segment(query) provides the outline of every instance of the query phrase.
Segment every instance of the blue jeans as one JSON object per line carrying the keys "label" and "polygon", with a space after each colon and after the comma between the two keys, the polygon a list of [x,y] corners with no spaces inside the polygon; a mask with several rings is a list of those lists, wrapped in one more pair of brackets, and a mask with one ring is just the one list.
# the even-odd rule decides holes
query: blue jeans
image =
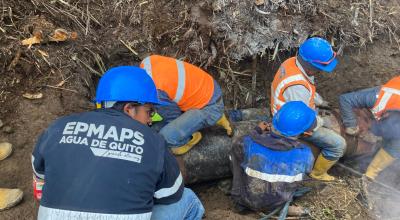
{"label": "blue jeans", "polygon": [[383,149],[393,157],[397,159],[399,159],[400,157],[400,139],[383,139]]}
{"label": "blue jeans", "polygon": [[[162,135],[166,141],[169,147],[178,147],[186,144],[191,138],[193,133],[201,129],[215,125],[218,120],[222,117],[224,110],[224,106],[221,89],[216,82],[214,85],[214,93],[208,105],[207,105],[201,109],[192,109],[185,112],[181,111],[177,104],[170,101],[170,105],[166,106],[157,106],[157,112],[163,117],[163,121],[154,124],[152,127]],[[162,90],[159,95],[164,96]],[[164,101],[166,99],[160,98]]]}
{"label": "blue jeans", "polygon": [[330,129],[323,127],[321,127],[314,131],[311,137],[303,137],[302,140],[309,142],[321,149],[321,152],[324,157],[329,160],[337,160],[343,156],[346,148],[346,143],[345,139],[334,131]]}
{"label": "blue jeans", "polygon": [[166,205],[154,205],[152,213],[151,220],[201,220],[205,211],[203,206],[201,202],[192,190],[185,188],[183,192],[182,198],[177,202],[172,204]]}

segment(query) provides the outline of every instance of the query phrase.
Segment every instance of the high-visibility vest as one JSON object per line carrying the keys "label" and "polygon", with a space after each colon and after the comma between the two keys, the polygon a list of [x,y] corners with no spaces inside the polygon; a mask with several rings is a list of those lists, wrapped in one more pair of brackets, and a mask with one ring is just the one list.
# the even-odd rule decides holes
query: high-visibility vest
{"label": "high-visibility vest", "polygon": [[284,92],[288,87],[296,85],[302,85],[310,91],[311,95],[309,100],[307,104],[310,108],[315,109],[315,101],[314,101],[316,93],[316,89],[314,85],[306,78],[296,64],[296,57],[292,57],[283,62],[277,72],[272,83],[271,88],[271,102],[270,104],[271,112],[273,115],[288,101],[283,97]]}
{"label": "high-visibility vest", "polygon": [[186,111],[190,109],[200,109],[207,105],[212,97],[214,92],[214,79],[207,73],[201,69],[189,63],[168,57],[156,55],[152,55],[147,57],[141,62],[140,67],[145,69],[147,73],[151,76],[158,90],[164,91],[170,99],[177,103],[182,111]]}
{"label": "high-visibility vest", "polygon": [[397,76],[389,81],[384,85],[381,88],[374,106],[371,110],[376,119],[380,119],[383,113],[389,110],[400,110],[400,76]]}

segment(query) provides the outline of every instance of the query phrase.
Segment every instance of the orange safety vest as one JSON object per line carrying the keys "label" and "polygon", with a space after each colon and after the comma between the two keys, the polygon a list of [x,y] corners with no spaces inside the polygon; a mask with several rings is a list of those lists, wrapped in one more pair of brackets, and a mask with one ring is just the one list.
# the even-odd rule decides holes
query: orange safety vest
{"label": "orange safety vest", "polygon": [[384,85],[381,88],[374,106],[371,110],[376,119],[380,119],[380,118],[385,111],[390,110],[400,110],[400,76],[397,76],[389,81]]}
{"label": "orange safety vest", "polygon": [[171,100],[177,103],[182,111],[186,111],[190,109],[200,109],[207,105],[213,96],[214,90],[214,79],[207,73],[201,69],[189,63],[172,58],[158,55],[152,55],[147,57],[141,62],[140,67],[145,69],[147,73],[151,76],[157,88],[158,89],[165,92]]}
{"label": "orange safety vest", "polygon": [[302,85],[308,89],[311,94],[309,102],[305,103],[311,108],[315,109],[315,100],[316,90],[315,86],[311,83],[298,67],[296,64],[296,57],[292,57],[283,62],[277,72],[272,83],[271,88],[271,104],[270,102],[271,113],[274,115],[286,102],[286,101],[283,95],[286,89],[291,86],[298,85]]}

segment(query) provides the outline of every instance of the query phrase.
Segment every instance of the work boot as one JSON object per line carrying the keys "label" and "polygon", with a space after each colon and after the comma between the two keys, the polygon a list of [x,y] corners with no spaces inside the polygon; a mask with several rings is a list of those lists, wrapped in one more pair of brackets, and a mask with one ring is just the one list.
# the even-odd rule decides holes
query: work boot
{"label": "work boot", "polygon": [[172,153],[175,155],[182,155],[186,153],[191,149],[192,149],[194,145],[195,145],[201,140],[202,136],[200,132],[196,132],[192,134],[192,138],[189,142],[182,146],[178,147],[171,148]]}
{"label": "work boot", "polygon": [[22,200],[23,196],[23,192],[19,189],[12,189],[0,188],[0,211],[4,211],[2,210],[8,209],[16,205]]}
{"label": "work boot", "polygon": [[228,136],[232,136],[233,132],[233,130],[231,126],[229,121],[225,115],[224,113],[221,118],[218,120],[216,124],[222,127],[226,130]]}
{"label": "work boot", "polygon": [[336,160],[334,161],[326,159],[322,154],[319,154],[319,155],[314,165],[314,167],[311,173],[310,172],[310,177],[311,177],[318,180],[327,181],[331,181],[335,180],[335,178],[327,173],[327,171],[338,161]]}
{"label": "work boot", "polygon": [[375,179],[381,171],[394,162],[395,158],[394,158],[382,148],[381,148],[375,156],[369,165],[365,174],[368,177],[372,179]]}
{"label": "work boot", "polygon": [[0,161],[6,159],[12,152],[12,144],[5,142],[1,143],[0,144]]}

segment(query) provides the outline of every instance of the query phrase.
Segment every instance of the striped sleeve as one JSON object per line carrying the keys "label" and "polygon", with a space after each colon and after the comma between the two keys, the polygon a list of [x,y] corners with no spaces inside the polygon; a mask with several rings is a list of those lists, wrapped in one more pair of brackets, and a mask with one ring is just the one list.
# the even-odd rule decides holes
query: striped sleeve
{"label": "striped sleeve", "polygon": [[44,174],[45,169],[44,164],[44,159],[42,153],[42,147],[44,144],[44,139],[46,132],[44,132],[39,138],[37,142],[31,157],[32,167],[34,175],[39,179],[44,180],[45,177]]}
{"label": "striped sleeve", "polygon": [[161,175],[156,187],[156,190],[154,194],[155,202],[157,204],[169,204],[174,203],[181,199],[184,187],[183,178],[181,173],[177,162],[174,156],[167,150],[165,150],[163,167]]}

